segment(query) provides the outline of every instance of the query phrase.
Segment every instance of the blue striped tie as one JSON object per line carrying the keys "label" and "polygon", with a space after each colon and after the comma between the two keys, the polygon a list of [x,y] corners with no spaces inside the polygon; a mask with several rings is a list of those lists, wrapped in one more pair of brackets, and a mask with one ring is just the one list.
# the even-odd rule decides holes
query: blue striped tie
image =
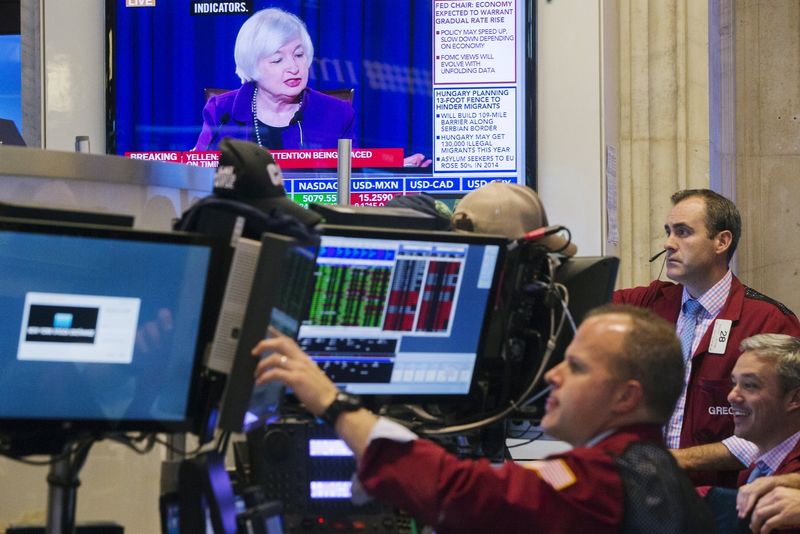
{"label": "blue striped tie", "polygon": [[683,305],[684,320],[683,327],[680,333],[680,342],[685,362],[692,358],[692,347],[695,330],[698,318],[700,313],[703,309],[702,305],[695,299],[687,299]]}
{"label": "blue striped tie", "polygon": [[747,482],[748,484],[756,479],[770,474],[770,469],[767,464],[762,461],[758,461],[748,477]]}

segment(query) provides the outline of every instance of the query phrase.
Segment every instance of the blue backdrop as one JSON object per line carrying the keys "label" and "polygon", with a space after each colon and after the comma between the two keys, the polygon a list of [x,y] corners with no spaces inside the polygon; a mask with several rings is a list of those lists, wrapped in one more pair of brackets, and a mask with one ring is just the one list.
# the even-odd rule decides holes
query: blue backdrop
{"label": "blue backdrop", "polygon": [[21,107],[21,76],[20,35],[0,35],[0,118],[10,119],[16,123],[18,130],[22,130],[21,118],[22,114]]}

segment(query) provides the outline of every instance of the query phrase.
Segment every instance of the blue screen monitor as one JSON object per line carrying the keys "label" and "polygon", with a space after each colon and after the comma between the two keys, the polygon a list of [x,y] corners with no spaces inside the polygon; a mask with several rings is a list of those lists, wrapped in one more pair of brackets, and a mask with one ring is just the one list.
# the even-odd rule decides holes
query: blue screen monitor
{"label": "blue screen monitor", "polygon": [[32,430],[57,433],[123,431],[184,431],[190,428],[195,411],[196,379],[209,332],[212,307],[207,301],[207,289],[215,283],[218,247],[210,238],[191,234],[168,234],[86,225],[48,224],[0,218],[0,358],[0,427],[3,433]]}
{"label": "blue screen monitor", "polygon": [[379,397],[386,402],[434,399],[438,402],[461,399],[469,394],[483,350],[484,335],[503,263],[506,240],[502,237],[474,234],[327,226],[323,232],[317,262],[316,280],[308,317],[299,330],[299,343],[339,387],[352,393]]}

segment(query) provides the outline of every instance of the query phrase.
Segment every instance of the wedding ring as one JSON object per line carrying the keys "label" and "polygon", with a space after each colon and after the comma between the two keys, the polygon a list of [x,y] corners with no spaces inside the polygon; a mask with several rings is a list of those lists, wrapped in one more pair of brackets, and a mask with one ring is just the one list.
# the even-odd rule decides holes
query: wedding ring
{"label": "wedding ring", "polygon": [[287,356],[283,355],[280,358],[279,362],[279,366],[283,368],[284,367],[285,367],[288,360]]}

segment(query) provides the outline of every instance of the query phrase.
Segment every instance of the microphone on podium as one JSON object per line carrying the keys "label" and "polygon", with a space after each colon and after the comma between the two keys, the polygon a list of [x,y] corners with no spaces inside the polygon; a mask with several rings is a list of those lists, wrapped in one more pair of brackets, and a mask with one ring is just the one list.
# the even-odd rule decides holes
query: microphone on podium
{"label": "microphone on podium", "polygon": [[223,127],[227,125],[231,118],[230,114],[226,112],[220,118],[220,120],[214,131],[214,133],[211,138],[205,150],[210,150],[212,146],[216,143]]}

